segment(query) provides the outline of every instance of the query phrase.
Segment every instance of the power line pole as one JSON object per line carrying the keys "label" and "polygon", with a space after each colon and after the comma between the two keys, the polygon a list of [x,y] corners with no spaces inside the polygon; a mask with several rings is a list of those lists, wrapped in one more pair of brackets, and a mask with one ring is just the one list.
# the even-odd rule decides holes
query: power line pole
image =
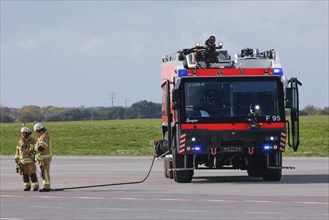
{"label": "power line pole", "polygon": [[109,100],[110,98],[111,102],[112,108],[114,106],[113,102],[114,104],[114,98],[115,100],[116,93],[114,93],[113,89],[112,92],[108,95],[110,95]]}

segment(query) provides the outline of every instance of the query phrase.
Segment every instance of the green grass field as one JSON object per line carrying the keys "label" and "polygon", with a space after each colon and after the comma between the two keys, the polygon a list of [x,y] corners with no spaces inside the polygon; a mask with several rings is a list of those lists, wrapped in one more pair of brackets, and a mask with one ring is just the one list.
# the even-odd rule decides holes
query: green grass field
{"label": "green grass field", "polygon": [[[45,122],[44,124],[47,128],[52,139],[53,151],[53,155],[74,155],[81,156],[85,155],[106,156],[112,155],[119,156],[133,156],[150,155],[154,154],[152,146],[148,143],[152,140],[156,140],[161,138],[161,119],[137,119],[135,120],[118,120],[96,121],[62,122]],[[285,156],[312,156],[329,157],[329,116],[304,116],[300,118],[300,145],[298,153],[289,148],[286,148]],[[1,140],[0,138],[1,155],[14,155],[17,142],[20,136],[21,123],[1,123],[0,128]],[[32,129],[34,123],[26,124]],[[32,136],[36,136],[33,132]]]}
{"label": "green grass field", "polygon": [[300,116],[300,145],[298,151],[294,153],[292,149],[288,149],[285,155],[288,156],[314,156],[329,157],[329,115],[320,115],[318,116]]}

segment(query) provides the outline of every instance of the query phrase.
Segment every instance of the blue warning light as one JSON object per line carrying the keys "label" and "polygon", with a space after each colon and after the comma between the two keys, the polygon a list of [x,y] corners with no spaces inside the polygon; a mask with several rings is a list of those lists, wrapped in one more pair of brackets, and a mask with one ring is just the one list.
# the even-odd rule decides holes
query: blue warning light
{"label": "blue warning light", "polygon": [[266,152],[267,151],[271,149],[271,146],[269,145],[264,145],[263,148]]}
{"label": "blue warning light", "polygon": [[183,76],[188,76],[188,71],[185,69],[179,69],[178,72],[178,76],[182,77]]}
{"label": "blue warning light", "polygon": [[281,68],[274,68],[273,71],[273,75],[283,75],[283,69]]}
{"label": "blue warning light", "polygon": [[194,145],[194,150],[196,151],[200,151],[201,149],[201,145]]}

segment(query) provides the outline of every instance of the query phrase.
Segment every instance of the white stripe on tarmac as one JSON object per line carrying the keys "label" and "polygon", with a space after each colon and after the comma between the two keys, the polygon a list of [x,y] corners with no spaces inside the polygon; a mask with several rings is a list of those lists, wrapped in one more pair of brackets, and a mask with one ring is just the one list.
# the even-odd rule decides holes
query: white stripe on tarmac
{"label": "white stripe on tarmac", "polygon": [[329,204],[328,202],[316,201],[292,200],[268,200],[246,199],[218,199],[196,198],[163,198],[135,197],[127,197],[105,196],[87,196],[89,197],[83,196],[57,196],[53,195],[53,196],[49,195],[45,196],[23,195],[18,195],[2,194],[0,197],[13,198],[27,198],[50,199],[91,199],[95,200],[110,199],[124,200],[151,201],[181,201],[186,202],[191,201],[214,202],[230,202],[234,203],[238,202],[245,203],[273,203],[300,204],[324,205],[328,206]]}

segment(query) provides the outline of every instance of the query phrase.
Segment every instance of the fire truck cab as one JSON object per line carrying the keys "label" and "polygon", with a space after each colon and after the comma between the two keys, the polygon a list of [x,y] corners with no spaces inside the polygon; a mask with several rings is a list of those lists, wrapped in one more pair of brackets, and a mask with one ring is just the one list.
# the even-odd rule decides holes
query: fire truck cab
{"label": "fire truck cab", "polygon": [[[269,50],[262,52],[248,48],[242,49],[240,53],[231,57],[228,52],[222,49],[222,42],[217,46],[215,56],[207,57],[207,48],[197,43],[195,47],[181,50],[162,59],[162,139],[154,143],[157,155],[164,158],[164,176],[173,179],[179,183],[191,182],[195,169],[235,169],[246,170],[250,177],[260,177],[268,181],[280,181],[282,174],[282,155],[287,142],[296,152],[299,144],[298,85],[302,85],[295,77],[288,80],[284,77],[278,54],[275,50]],[[290,123],[286,117],[286,112],[291,112]]]}

